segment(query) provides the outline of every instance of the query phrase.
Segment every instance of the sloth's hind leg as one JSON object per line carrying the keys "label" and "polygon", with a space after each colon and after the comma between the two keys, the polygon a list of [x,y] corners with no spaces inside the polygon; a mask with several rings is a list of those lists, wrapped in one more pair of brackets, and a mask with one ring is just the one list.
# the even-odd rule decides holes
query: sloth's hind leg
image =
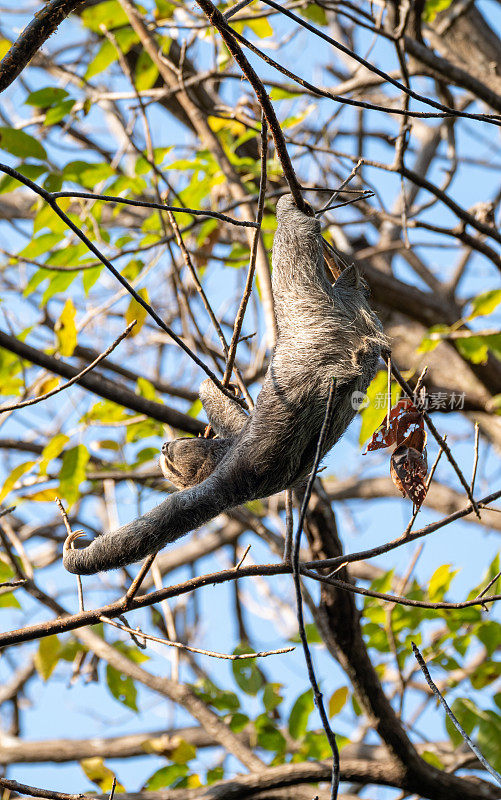
{"label": "sloth's hind leg", "polygon": [[227,437],[233,437],[238,434],[247,420],[247,416],[238,403],[232,400],[222,393],[218,388],[210,379],[206,379],[201,385],[199,389],[199,395],[211,426],[218,436]]}
{"label": "sloth's hind leg", "polygon": [[163,443],[160,461],[160,466],[165,477],[169,480],[179,489],[189,488],[200,483],[209,476],[227,452],[231,444],[231,439],[219,438],[210,439],[200,438],[180,438],[173,441]]}

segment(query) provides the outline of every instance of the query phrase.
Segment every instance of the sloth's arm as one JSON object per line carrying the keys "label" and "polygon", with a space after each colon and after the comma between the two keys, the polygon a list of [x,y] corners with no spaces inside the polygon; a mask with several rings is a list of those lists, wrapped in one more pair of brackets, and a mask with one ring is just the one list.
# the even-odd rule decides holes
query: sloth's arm
{"label": "sloth's arm", "polygon": [[247,420],[247,416],[238,403],[224,395],[210,379],[204,380],[199,389],[199,395],[210,424],[213,429],[219,436],[228,437],[233,437],[238,434]]}
{"label": "sloth's arm", "polygon": [[247,416],[238,404],[227,397],[208,378],[200,387],[199,394],[211,426],[218,435],[218,438],[179,438],[173,441],[164,443],[160,459],[160,466],[165,477],[180,489],[188,488],[200,483],[210,475],[228,451],[232,442],[247,420]]}

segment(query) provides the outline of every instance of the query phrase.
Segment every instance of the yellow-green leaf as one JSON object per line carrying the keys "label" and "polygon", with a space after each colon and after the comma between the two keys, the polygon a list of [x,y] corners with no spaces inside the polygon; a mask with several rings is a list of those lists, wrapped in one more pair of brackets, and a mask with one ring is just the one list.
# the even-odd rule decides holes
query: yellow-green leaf
{"label": "yellow-green leaf", "polygon": [[64,454],[61,469],[59,475],[59,488],[61,496],[71,505],[79,498],[79,486],[85,479],[86,466],[89,459],[89,454],[86,447],[81,444],[68,450]]}
{"label": "yellow-green leaf", "polygon": [[252,20],[247,20],[244,25],[249,28],[255,34],[260,38],[264,38],[268,37],[273,36],[273,29],[269,21],[265,16],[261,18]]}
{"label": "yellow-green leaf", "polygon": [[[377,374],[368,388],[366,395],[366,400],[362,402],[361,409],[361,415],[362,421],[359,439],[360,444],[364,444],[372,435],[382,422],[387,412],[387,371],[381,370]],[[391,404],[393,407],[400,395],[400,389],[397,384],[393,383],[391,390]]]}
{"label": "yellow-green leaf", "polygon": [[178,745],[170,752],[170,757],[173,762],[177,764],[184,764],[196,757],[196,748],[185,740],[180,738]]}
{"label": "yellow-green leaf", "polygon": [[440,770],[444,770],[444,764],[434,751],[426,750],[421,753],[421,756],[425,762],[435,767]]}
{"label": "yellow-green leaf", "polygon": [[58,457],[69,440],[69,437],[64,434],[60,433],[52,437],[48,443],[47,443],[42,452],[42,459],[40,465],[40,474],[46,474],[47,466],[50,461]]}
{"label": "yellow-green leaf", "polygon": [[[103,759],[99,757],[94,757],[85,759],[79,762],[87,777],[94,783],[98,785],[102,792],[108,793],[111,789],[113,784],[114,774],[109,768],[105,766]],[[125,792],[123,785],[117,782],[116,787],[116,791],[121,792]]]}
{"label": "yellow-green leaf", "polygon": [[[126,322],[129,324],[136,319],[137,323],[129,335],[133,337],[137,335],[141,329],[145,321],[147,314],[147,310],[132,297],[125,315]],[[138,291],[138,293],[145,301],[149,303],[149,298],[147,289],[143,288]]]}
{"label": "yellow-green leaf", "polygon": [[491,290],[478,295],[471,300],[471,311],[468,317],[469,320],[479,316],[485,316],[494,311],[501,301],[501,289],[496,290]]}
{"label": "yellow-green leaf", "polygon": [[104,2],[99,3],[83,10],[81,14],[81,18],[86,26],[96,33],[100,33],[101,25],[110,30],[117,27],[127,26],[129,23],[128,17],[117,0],[104,0]]}
{"label": "yellow-green leaf", "polygon": [[50,677],[59,660],[61,646],[57,636],[53,636],[45,637],[40,640],[39,646],[34,660],[35,666],[41,678],[45,681]]}
{"label": "yellow-green leaf", "polygon": [[488,356],[488,346],[482,337],[474,336],[470,336],[472,337],[456,339],[454,343],[461,356],[475,364],[485,363]]}
{"label": "yellow-green leaf", "polygon": [[34,461],[28,461],[15,467],[4,482],[2,490],[0,493],[0,503],[4,500],[15,487],[18,480],[32,468],[36,462]]}
{"label": "yellow-green leaf", "polygon": [[454,0],[426,0],[424,9],[423,14],[423,19],[427,22],[432,22],[435,18],[439,12],[447,9],[451,4]]}
{"label": "yellow-green leaf", "polygon": [[71,298],[67,298],[62,312],[54,327],[58,341],[59,351],[62,356],[72,356],[77,343],[77,332],[75,322],[76,314],[76,310]]}
{"label": "yellow-green leaf", "polygon": [[332,695],[329,701],[329,716],[332,717],[339,713],[342,709],[347,701],[348,695],[348,687],[344,686],[337,689]]}

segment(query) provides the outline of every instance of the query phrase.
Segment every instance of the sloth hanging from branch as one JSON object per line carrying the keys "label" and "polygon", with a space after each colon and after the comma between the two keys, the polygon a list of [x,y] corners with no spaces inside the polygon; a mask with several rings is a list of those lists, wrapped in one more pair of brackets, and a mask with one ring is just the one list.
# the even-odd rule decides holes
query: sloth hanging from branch
{"label": "sloth hanging from branch", "polygon": [[125,566],[144,558],[231,508],[252,500],[266,497],[300,483],[311,472],[332,379],[336,378],[336,391],[331,425],[324,442],[323,456],[329,451],[345,431],[355,415],[351,400],[353,392],[365,392],[375,374],[380,353],[388,345],[379,320],[369,306],[367,287],[354,266],[347,267],[332,286],[326,277],[320,221],[314,216],[299,210],[288,194],[277,202],[277,228],[273,245],[273,291],[279,335],[255,408],[249,415],[206,379],[200,388],[200,396],[209,421],[218,437],[211,439],[180,438],[163,445],[161,460],[162,471],[179,489],[151,511],[115,531],[99,536],[83,549],[70,549],[72,536],[64,543],[63,564],[68,571],[79,574],[89,574]]}

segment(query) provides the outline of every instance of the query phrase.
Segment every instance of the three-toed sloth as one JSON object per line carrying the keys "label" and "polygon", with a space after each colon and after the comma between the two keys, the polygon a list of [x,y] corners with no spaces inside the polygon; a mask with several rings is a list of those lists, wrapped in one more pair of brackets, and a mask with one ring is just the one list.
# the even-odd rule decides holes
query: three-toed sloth
{"label": "three-toed sloth", "polygon": [[278,340],[254,409],[247,415],[238,404],[221,393],[209,379],[200,388],[200,398],[217,438],[182,438],[163,445],[161,463],[164,474],[180,489],[152,510],[117,530],[98,537],[87,547],[79,549],[64,548],[63,564],[71,573],[88,574],[125,566],[155,552],[223,512],[248,501],[263,498],[300,483],[312,469],[332,379],[336,380],[332,421],[325,437],[322,456],[328,452],[344,432],[355,415],[352,399],[353,392],[365,392],[376,371],[381,350],[387,345],[379,320],[368,304],[368,289],[354,266],[347,267],[333,285],[326,279],[320,221],[299,210],[289,195],[277,202],[277,228],[273,245],[273,291],[278,329]]}

